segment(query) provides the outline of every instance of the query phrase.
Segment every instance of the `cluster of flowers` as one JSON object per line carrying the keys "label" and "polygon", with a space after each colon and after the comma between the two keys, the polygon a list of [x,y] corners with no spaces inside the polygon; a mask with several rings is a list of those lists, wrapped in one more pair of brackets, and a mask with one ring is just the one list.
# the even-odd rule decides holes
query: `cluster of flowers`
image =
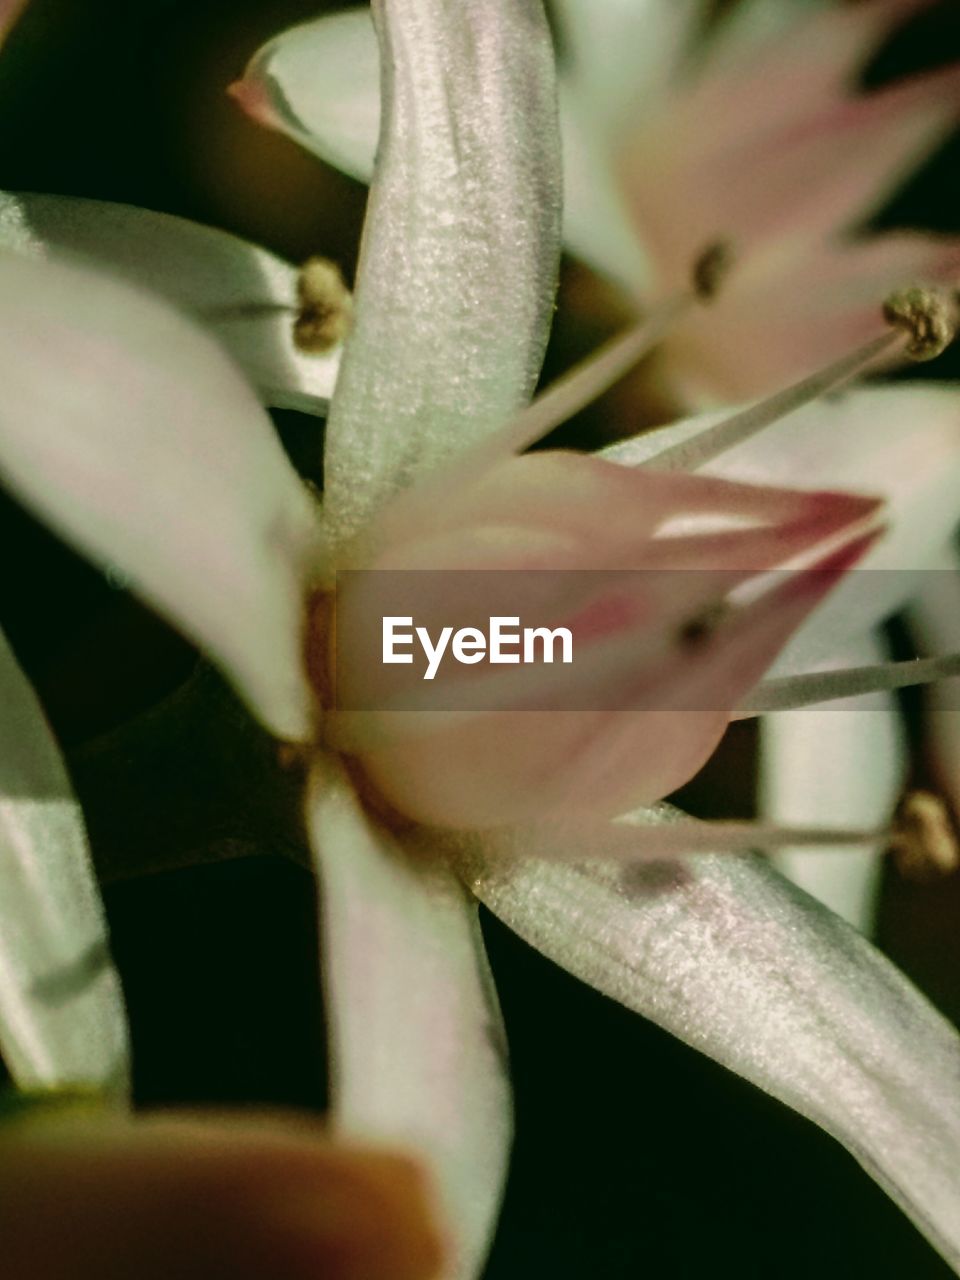
{"label": "cluster of flowers", "polygon": [[[697,772],[733,719],[957,674],[953,656],[900,665],[866,660],[875,627],[916,589],[906,570],[950,560],[960,454],[960,394],[938,383],[882,385],[821,399],[862,370],[937,354],[953,335],[953,298],[935,287],[960,265],[957,242],[911,233],[854,238],[850,231],[952,125],[960,73],[953,67],[859,96],[848,82],[874,41],[917,4],[896,0],[794,13],[789,3],[747,3],[711,45],[699,44],[697,0],[557,3],[568,50],[559,85],[567,188],[563,191],[554,50],[540,0],[375,0],[372,11],[351,11],[290,31],[265,48],[233,91],[245,110],[371,183],[350,337],[337,346],[348,301],[334,274],[315,263],[306,275],[230,236],[142,210],[46,196],[0,196],[0,475],[14,493],[86,554],[113,568],[212,657],[268,729],[311,752],[307,814],[320,883],[336,1114],[345,1132],[412,1148],[434,1172],[451,1241],[451,1275],[477,1275],[495,1222],[511,1136],[507,1064],[475,914],[480,900],[546,955],[766,1089],[840,1138],[952,1264],[959,1268],[960,1043],[954,1031],[864,938],[746,849],[877,845],[896,785],[896,735],[850,714],[851,734],[782,725],[770,742],[809,808],[804,825],[695,823],[656,803]],[[596,641],[577,677],[621,694],[618,711],[527,711],[531,679],[492,678],[468,715],[445,712],[442,690],[415,710],[340,714],[325,703],[332,617],[347,631],[367,584],[336,591],[339,569],[586,569],[602,604],[606,571],[665,569]],[[11,713],[0,743],[0,1043],[23,1087],[92,1084],[123,1093],[127,1071],[125,1016],[109,964],[66,1000],[50,1000],[51,978],[106,942],[79,810],[35,697],[4,647],[0,683]],[[531,402],[548,335],[563,232],[571,248],[630,291],[639,317],[630,330]],[[656,347],[674,392],[699,413],[592,455],[526,450]],[[262,406],[294,406],[327,417],[322,504],[298,479]],[[830,773],[850,805],[830,808],[804,781],[803,757],[838,747],[859,754]],[[538,622],[555,623],[585,603],[562,595],[544,600]],[[669,891],[643,864],[676,856],[686,862]],[[717,233],[737,243],[737,263],[723,280]]]}

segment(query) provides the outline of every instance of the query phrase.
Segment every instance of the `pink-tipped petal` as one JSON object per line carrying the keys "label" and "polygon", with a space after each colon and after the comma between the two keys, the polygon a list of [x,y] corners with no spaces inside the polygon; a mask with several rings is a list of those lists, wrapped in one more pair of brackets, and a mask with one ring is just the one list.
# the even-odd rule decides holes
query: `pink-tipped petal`
{"label": "pink-tipped petal", "polygon": [[283,132],[324,161],[367,183],[372,175],[380,121],[379,53],[369,6],[336,13],[293,27],[271,40],[254,55],[241,80],[230,86],[229,92],[240,108],[260,124]]}
{"label": "pink-tipped petal", "polygon": [[[812,669],[901,607],[915,593],[924,564],[945,545],[960,516],[957,494],[960,481],[960,395],[952,385],[900,385],[855,390],[802,408],[707,464],[707,471],[714,475],[762,484],[796,482],[877,494],[885,499],[888,532],[828,602],[811,617],[785,651],[775,670],[779,673]],[[680,422],[610,448],[605,456],[638,467],[663,449],[690,438],[714,420],[714,415]]]}
{"label": "pink-tipped petal", "polygon": [[798,5],[791,0],[745,0],[725,21],[677,107],[688,120],[712,121],[730,137],[768,127],[783,128],[810,114],[811,105],[836,99],[853,91],[856,78],[879,44],[892,28],[931,4],[933,0],[869,0],[865,3],[828,3],[814,6]]}
{"label": "pink-tipped petal", "polygon": [[[862,94],[802,93],[789,115],[777,111],[783,81],[750,82],[742,89],[734,76],[729,87],[735,110],[710,109],[693,95],[668,106],[657,119],[648,121],[624,150],[624,173],[639,232],[657,260],[668,286],[685,279],[698,250],[721,234],[735,237],[744,264],[753,252],[793,234],[812,240],[847,230],[863,222],[948,134],[960,111],[960,68],[949,66]],[[795,81],[799,60],[788,82]],[[735,106],[744,93],[748,100]]]}
{"label": "pink-tipped petal", "polygon": [[[385,711],[380,742],[372,729],[368,747],[358,750],[361,769],[382,797],[406,816],[434,825],[482,827],[553,812],[613,814],[633,805],[658,799],[691,778],[716,746],[737,701],[755,684],[795,628],[870,545],[874,535],[865,535],[782,581],[696,643],[686,641],[682,622],[721,600],[724,592],[747,575],[723,570],[654,574],[651,589],[641,574],[639,596],[611,630],[603,631],[579,653],[572,667],[510,668],[509,675],[480,678],[473,686],[441,683],[428,689],[437,709],[414,712],[398,720],[396,710]],[[809,549],[823,533],[807,527],[798,545]]]}

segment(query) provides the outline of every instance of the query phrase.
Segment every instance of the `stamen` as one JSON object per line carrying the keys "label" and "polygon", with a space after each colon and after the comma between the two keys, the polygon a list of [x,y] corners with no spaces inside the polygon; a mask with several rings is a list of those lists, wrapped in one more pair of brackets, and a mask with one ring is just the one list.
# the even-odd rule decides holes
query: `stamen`
{"label": "stamen", "polygon": [[314,255],[301,268],[297,283],[297,293],[300,306],[294,324],[294,342],[299,349],[309,354],[323,354],[344,340],[348,334],[352,318],[352,299],[338,266],[328,259]]}
{"label": "stamen", "polygon": [[718,294],[721,286],[734,263],[735,257],[732,245],[729,241],[718,241],[706,248],[695,262],[692,277],[693,288],[698,299],[704,302],[712,301]]}
{"label": "stamen", "polygon": [[896,813],[889,846],[905,879],[926,880],[954,872],[960,864],[960,848],[947,805],[941,797],[931,792],[919,790],[908,793],[901,802]]}
{"label": "stamen", "polygon": [[713,638],[719,628],[728,618],[732,611],[730,603],[726,600],[718,600],[682,624],[679,630],[678,637],[679,644],[683,647],[691,649],[700,648]]}
{"label": "stamen", "polygon": [[728,242],[716,242],[703,251],[694,263],[690,287],[661,302],[634,326],[605,344],[550,385],[494,439],[498,452],[508,449],[519,454],[594,401],[623,377],[661,342],[689,310],[716,297],[722,282],[734,262]]}
{"label": "stamen", "polygon": [[904,330],[911,336],[905,352],[913,360],[919,362],[929,361],[939,356],[954,339],[957,331],[957,302],[941,290],[917,286],[891,294],[884,304],[883,314],[888,323]]}
{"label": "stamen", "polygon": [[644,465],[662,471],[689,470],[697,469],[791,413],[844,384],[882,356],[900,348],[899,355],[918,361],[935,358],[955,338],[957,329],[957,309],[944,291],[917,287],[895,293],[886,300],[881,313],[892,329],[872,339],[820,370],[765,399],[714,424],[693,438],[667,448],[650,458]]}
{"label": "stamen", "polygon": [[960,652],[937,657],[809,673],[770,679],[756,686],[737,709],[736,718],[740,719],[773,711],[799,708],[824,702],[868,693],[887,691],[930,683],[960,675]]}
{"label": "stamen", "polygon": [[640,858],[659,858],[689,854],[755,851],[761,852],[794,847],[874,846],[887,838],[887,832],[875,829],[798,827],[751,822],[715,821],[711,822],[680,822],[655,826],[638,826],[631,828],[636,847],[634,855]]}
{"label": "stamen", "polygon": [[394,520],[401,522],[410,507],[425,509],[434,494],[440,495],[470,480],[510,455],[522,453],[607,391],[661,342],[675,324],[693,307],[713,298],[732,261],[728,245],[718,242],[708,247],[693,264],[690,287],[657,304],[644,318],[621,335],[617,335],[554,382],[498,431],[437,467],[409,489],[395,496],[389,511]]}
{"label": "stamen", "polygon": [[457,859],[468,858],[476,850],[487,863],[492,859],[540,858],[558,862],[583,862],[583,848],[601,847],[604,860],[617,861],[626,866],[706,854],[738,854],[746,852],[770,852],[783,848],[873,848],[889,843],[890,830],[788,826],[740,820],[647,822],[573,818],[561,824],[547,822],[513,828],[496,827],[474,832],[425,832],[422,838],[435,850],[438,846]]}

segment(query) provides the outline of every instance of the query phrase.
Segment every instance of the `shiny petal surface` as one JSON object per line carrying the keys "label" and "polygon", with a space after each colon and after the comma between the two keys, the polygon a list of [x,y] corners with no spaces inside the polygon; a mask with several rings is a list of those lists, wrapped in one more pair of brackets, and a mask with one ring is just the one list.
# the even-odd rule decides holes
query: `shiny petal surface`
{"label": "shiny petal surface", "polygon": [[[790,884],[763,860],[747,857],[704,856],[671,867],[569,866],[544,862],[494,862],[480,858],[464,868],[466,879],[480,900],[529,943],[587,983],[658,1024],[811,1119],[843,1143],[955,1269],[960,1267],[960,1041],[956,1032],[885,958],[845,923]],[[603,832],[599,827],[595,845],[583,848],[583,858],[603,857]]]}
{"label": "shiny petal surface", "polygon": [[320,356],[301,352],[293,342],[297,269],[272,254],[231,234],[166,214],[120,204],[57,195],[0,193],[0,247],[42,255],[69,253],[140,288],[157,293],[196,320],[219,340],[251,381],[267,405],[318,414],[326,413],[339,370],[340,348]]}
{"label": "shiny petal surface", "polygon": [[17,1085],[27,1090],[87,1084],[123,1094],[128,1070],[127,1029],[120,984],[110,958],[105,920],[90,858],[82,816],[57,747],[38,702],[5,639],[0,634],[0,703],[4,709],[0,736],[0,1049]]}
{"label": "shiny petal surface", "polygon": [[383,121],[358,267],[355,328],[347,344],[327,429],[326,489],[332,523],[338,537],[359,528],[377,503],[419,473],[501,425],[529,397],[537,377],[549,327],[559,256],[560,164],[551,42],[539,0],[466,0],[454,9],[442,0],[399,0],[374,5],[381,46]]}
{"label": "shiny petal surface", "polygon": [[243,379],[213,341],[171,309],[128,287],[86,269],[0,254],[0,475],[7,487],[91,557],[120,574],[219,662],[266,725],[282,737],[301,738],[312,732],[312,709],[301,657],[304,592],[318,567],[320,542],[314,506],[282,451],[271,425]]}
{"label": "shiny petal surface", "polygon": [[[799,483],[882,496],[888,503],[889,532],[866,556],[861,565],[797,633],[774,668],[777,674],[811,669],[842,650],[854,636],[864,634],[907,601],[917,589],[924,566],[945,543],[960,514],[960,391],[952,385],[924,384],[866,388],[847,392],[801,409],[706,465],[705,473],[755,483]],[[713,415],[683,421],[614,446],[605,455],[628,465],[640,465],[668,445],[691,437],[718,417]]]}
{"label": "shiny petal surface", "polygon": [[349,1137],[400,1145],[421,1158],[436,1180],[455,1259],[450,1275],[462,1280],[479,1275],[491,1239],[505,1173],[512,1126],[505,1044],[496,997],[483,951],[476,911],[456,877],[434,858],[414,861],[392,836],[370,822],[345,779],[317,777],[309,810],[311,839],[321,884],[324,958],[333,1059],[334,1116],[339,1129]]}
{"label": "shiny petal surface", "polygon": [[[759,809],[765,822],[799,824],[827,823],[837,827],[885,829],[889,824],[905,783],[907,743],[894,696],[882,693],[852,698],[825,707],[775,713],[760,718]],[[883,846],[851,855],[849,849],[786,849],[775,854],[774,863],[793,881],[869,937],[872,931]],[[837,658],[846,666],[884,661],[886,655],[878,637],[866,634]]]}

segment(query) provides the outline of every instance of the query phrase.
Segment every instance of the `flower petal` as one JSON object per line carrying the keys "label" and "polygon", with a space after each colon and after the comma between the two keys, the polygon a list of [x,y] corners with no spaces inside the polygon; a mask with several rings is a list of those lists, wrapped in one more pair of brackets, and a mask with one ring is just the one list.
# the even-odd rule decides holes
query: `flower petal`
{"label": "flower petal", "polygon": [[5,639],[0,634],[0,700],[4,713],[0,752],[0,1049],[17,1085],[28,1090],[85,1084],[123,1093],[129,1068],[126,1020],[119,981],[110,959],[104,914],[91,863],[82,816],[57,747],[38,702]]}
{"label": "flower petal", "polygon": [[[430,712],[369,718],[388,722],[384,741],[355,748],[365,774],[392,806],[416,820],[439,826],[475,828],[529,820],[546,814],[614,816],[628,807],[659,799],[690,779],[715,748],[742,693],[754,686],[790,633],[864,548],[858,539],[782,581],[755,601],[731,610],[700,643],[685,643],[680,628],[669,626],[658,644],[629,622],[588,648],[575,667],[575,680],[551,664],[518,683],[493,676],[479,681],[476,692],[480,713]],[[469,707],[474,691],[464,683],[453,702],[448,689],[426,695],[446,699],[446,707]],[[716,591],[710,570],[700,590]],[[483,713],[483,702],[505,708]],[[512,705],[503,695],[504,688],[514,693]]]}
{"label": "flower petal", "polygon": [[[466,879],[480,900],[529,943],[587,983],[658,1024],[812,1120],[841,1141],[955,1269],[960,1266],[960,1226],[955,1209],[960,1197],[960,1043],[956,1032],[885,958],[845,923],[790,884],[760,858],[703,855],[671,868],[477,860],[465,869]],[[583,849],[584,858],[603,857],[603,830],[598,827],[595,845]]]}
{"label": "flower petal", "polygon": [[467,0],[453,9],[441,0],[382,0],[374,8],[381,40],[384,114],[358,269],[356,321],[347,345],[327,428],[326,487],[334,528],[339,536],[357,530],[376,504],[420,472],[500,426],[530,396],[537,377],[550,324],[559,255],[560,163],[551,42],[540,0]]}
{"label": "flower petal", "polygon": [[[787,824],[821,822],[840,827],[884,829],[888,827],[905,781],[906,745],[895,698],[888,694],[873,694],[819,708],[775,713],[760,718],[759,799],[761,816],[768,822]],[[785,849],[773,858],[782,873],[868,936],[872,932],[882,849],[882,845],[851,858],[848,849]],[[867,634],[838,656],[844,664],[859,665],[884,660],[879,637]]]}
{"label": "flower petal", "polygon": [[218,338],[270,406],[325,415],[337,376],[341,348],[322,355],[302,353],[293,342],[297,269],[268,252],[233,235],[177,217],[126,205],[59,195],[0,193],[0,246],[43,256],[65,252],[78,256],[140,288],[159,294],[193,317]]}
{"label": "flower petal", "polygon": [[505,1043],[496,998],[483,950],[476,912],[455,876],[435,859],[413,860],[363,813],[347,781],[338,777],[316,780],[308,813],[311,837],[320,880],[328,1008],[333,1057],[334,1113],[340,1129],[353,1138],[400,1145],[421,1157],[438,1182],[448,1231],[452,1234],[456,1260],[454,1274],[464,1279],[478,1275],[491,1240],[504,1180],[512,1126]]}
{"label": "flower petal", "polygon": [[270,424],[246,384],[216,344],[172,310],[122,284],[80,268],[0,254],[0,475],[13,492],[95,560],[128,576],[133,586],[216,659],[271,731],[293,738],[308,736],[312,727],[312,706],[301,659],[303,597],[320,557],[317,517],[311,500],[285,457]]}
{"label": "flower petal", "polygon": [[670,288],[687,277],[689,265],[702,246],[722,235],[734,236],[744,256],[761,246],[797,233],[810,241],[861,225],[949,134],[957,118],[960,71],[956,64],[905,79],[862,95],[821,87],[828,79],[787,32],[774,47],[773,71],[755,71],[756,58],[719,79],[712,94],[680,91],[675,100],[647,115],[622,154],[623,177],[639,229],[664,271],[663,288]]}
{"label": "flower petal", "polygon": [[562,38],[567,79],[601,133],[596,141],[615,135],[637,114],[676,81],[687,47],[706,11],[704,0],[553,0]]}
{"label": "flower petal", "polygon": [[880,300],[900,288],[920,282],[952,284],[960,273],[960,237],[914,232],[895,232],[852,241],[812,243],[807,240],[779,243],[769,252],[752,256],[732,276],[710,308],[693,310],[671,333],[661,352],[661,371],[688,404],[709,406],[768,394],[835,360],[838,355],[867,341],[876,333]]}
{"label": "flower petal", "polygon": [[[928,383],[868,387],[820,401],[795,412],[707,464],[704,473],[759,484],[795,483],[878,495],[886,499],[890,530],[824,605],[803,625],[775,666],[775,675],[808,670],[841,652],[853,637],[864,634],[912,597],[927,561],[944,545],[960,514],[960,393],[953,385]],[[690,438],[719,417],[707,415],[677,423],[611,447],[604,455],[627,465],[641,465],[663,448]]]}
{"label": "flower petal", "polygon": [[232,86],[229,92],[249,115],[265,126],[282,131],[324,161],[363,182],[371,181],[380,126],[380,80],[378,47],[369,6],[364,5],[293,26],[265,44],[250,61],[241,80]]}

